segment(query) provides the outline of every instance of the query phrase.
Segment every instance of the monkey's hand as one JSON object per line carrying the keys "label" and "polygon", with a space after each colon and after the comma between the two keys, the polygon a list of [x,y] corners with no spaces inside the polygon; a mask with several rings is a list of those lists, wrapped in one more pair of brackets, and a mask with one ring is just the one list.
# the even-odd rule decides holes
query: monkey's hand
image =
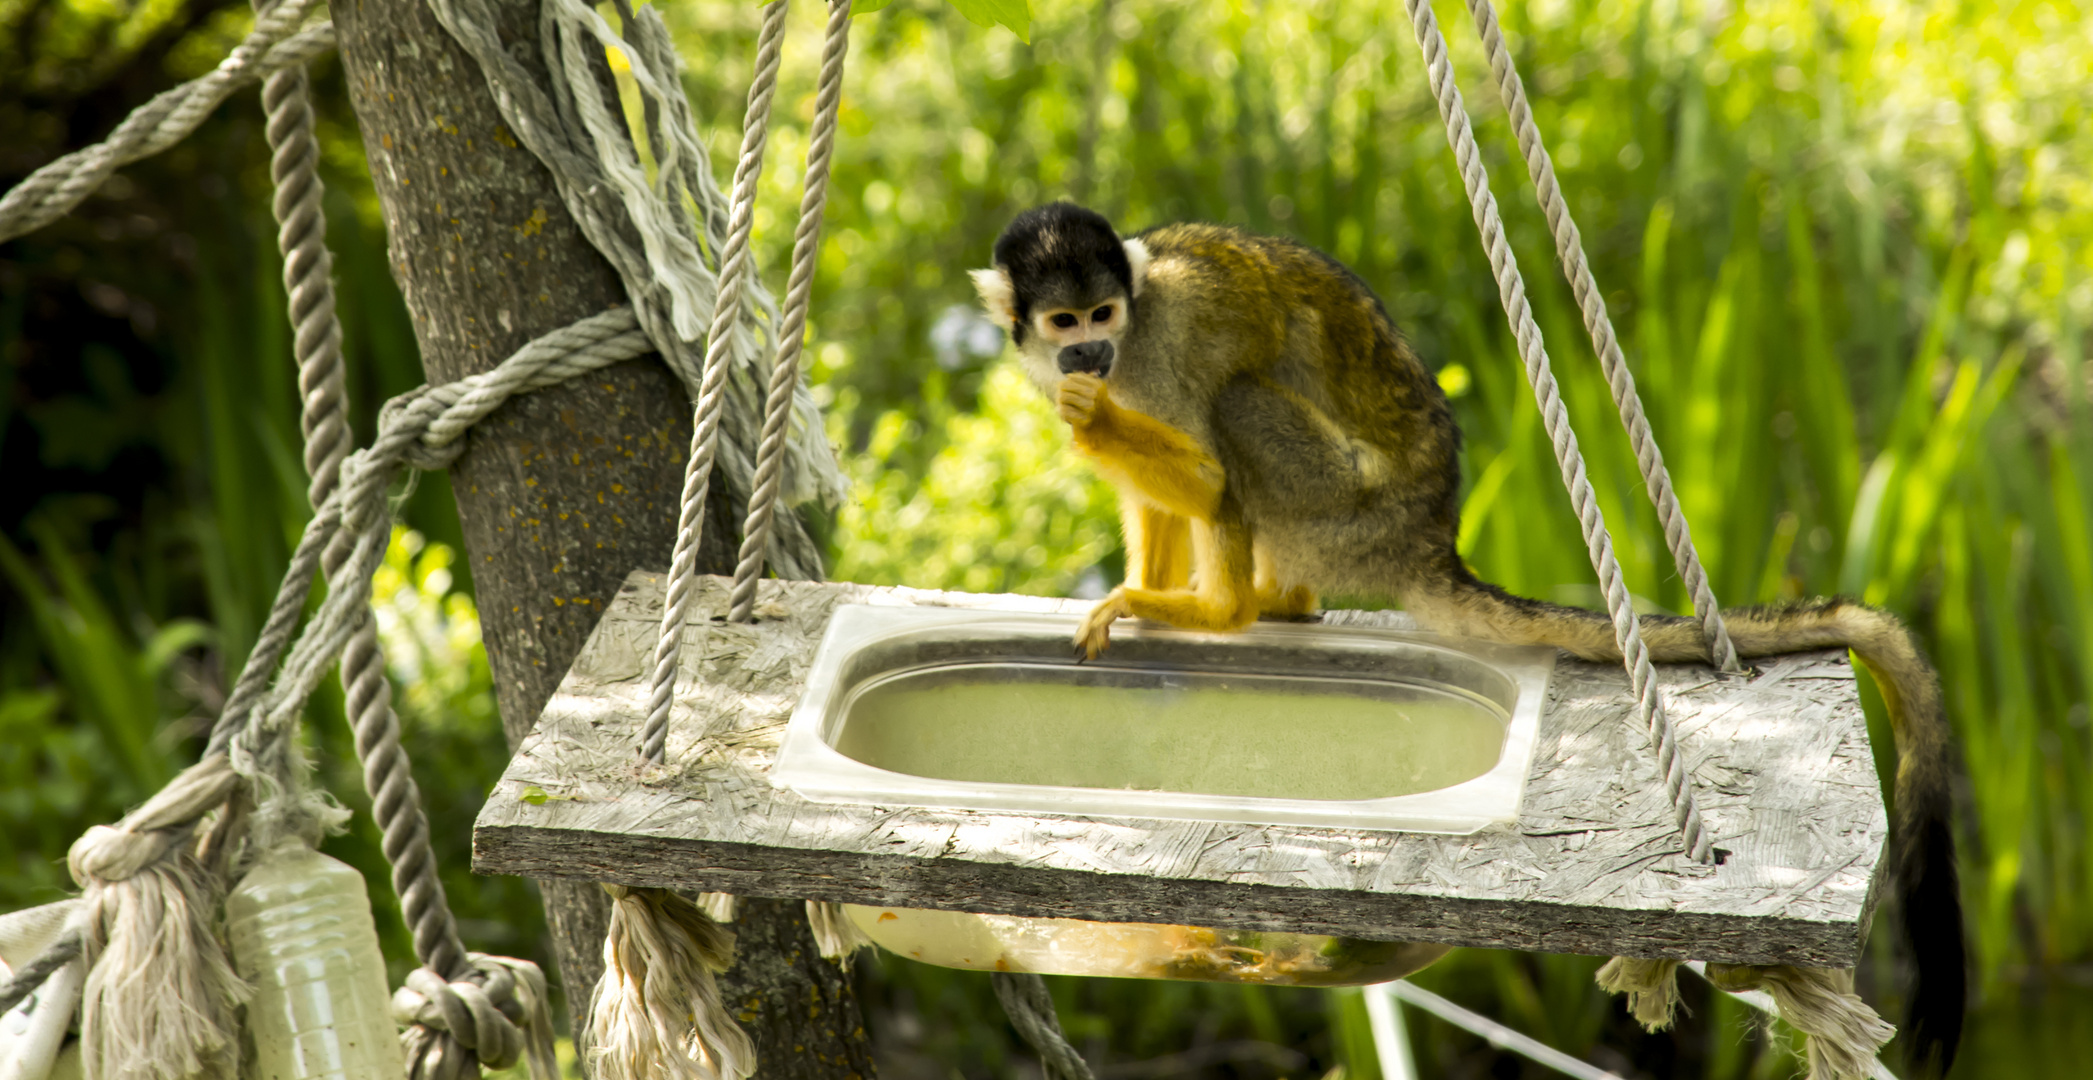
{"label": "monkey's hand", "polygon": [[1059,415],[1075,429],[1085,429],[1107,416],[1113,408],[1109,393],[1102,378],[1088,373],[1075,373],[1064,377],[1056,396]]}
{"label": "monkey's hand", "polygon": [[1132,614],[1126,588],[1120,587],[1115,589],[1091,609],[1075,635],[1074,641],[1079,659],[1095,659],[1108,647],[1110,639],[1110,627],[1113,622]]}

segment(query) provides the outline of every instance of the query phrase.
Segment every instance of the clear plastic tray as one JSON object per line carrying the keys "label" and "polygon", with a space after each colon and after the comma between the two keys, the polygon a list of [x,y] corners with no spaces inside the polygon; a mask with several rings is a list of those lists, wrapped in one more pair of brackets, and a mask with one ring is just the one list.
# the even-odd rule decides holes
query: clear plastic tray
{"label": "clear plastic tray", "polygon": [[1555,651],[1440,638],[1425,633],[1263,623],[1237,634],[1190,633],[1138,623],[1116,626],[1112,648],[1098,660],[1077,664],[1070,643],[1079,617],[954,609],[851,605],[835,611],[785,738],[772,780],[813,801],[1365,828],[1460,834],[1516,819]]}

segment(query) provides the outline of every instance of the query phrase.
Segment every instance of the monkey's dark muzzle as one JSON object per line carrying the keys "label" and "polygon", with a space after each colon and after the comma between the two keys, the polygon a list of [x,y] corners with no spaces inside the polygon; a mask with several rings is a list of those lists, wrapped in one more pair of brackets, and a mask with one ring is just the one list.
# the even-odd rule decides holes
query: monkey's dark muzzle
{"label": "monkey's dark muzzle", "polygon": [[1111,341],[1090,341],[1064,347],[1057,356],[1057,364],[1062,374],[1088,373],[1101,378],[1109,374],[1114,356],[1114,347]]}

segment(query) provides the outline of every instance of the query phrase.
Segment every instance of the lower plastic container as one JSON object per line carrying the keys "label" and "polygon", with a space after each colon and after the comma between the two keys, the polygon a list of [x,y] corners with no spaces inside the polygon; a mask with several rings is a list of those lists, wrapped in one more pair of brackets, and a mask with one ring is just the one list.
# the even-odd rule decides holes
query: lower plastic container
{"label": "lower plastic container", "polygon": [[941,966],[975,970],[1326,987],[1375,984],[1399,979],[1430,965],[1451,950],[1449,946],[1423,943],[1386,942],[1310,934],[1227,930],[1178,925],[1101,922],[845,905],[846,916],[879,946],[898,955]]}

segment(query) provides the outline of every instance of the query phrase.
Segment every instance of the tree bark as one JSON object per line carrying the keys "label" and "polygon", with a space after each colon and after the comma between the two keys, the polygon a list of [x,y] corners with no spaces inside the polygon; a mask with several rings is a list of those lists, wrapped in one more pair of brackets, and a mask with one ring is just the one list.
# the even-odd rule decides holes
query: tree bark
{"label": "tree bark", "polygon": [[[782,1076],[869,1080],[876,1076],[869,1038],[864,1028],[848,969],[821,959],[801,901],[742,897],[735,926],[738,963],[721,977],[722,997],[730,1013],[735,1014],[758,1044],[759,1079]],[[751,956],[773,958],[769,963],[749,963]]]}
{"label": "tree bark", "polygon": [[[546,168],[507,131],[480,71],[420,0],[337,0],[332,7],[346,79],[388,231],[391,265],[414,322],[427,378],[438,384],[490,369],[533,338],[627,300],[617,276],[569,217]],[[691,417],[688,393],[656,355],[510,401],[475,428],[451,473],[504,730],[512,750],[532,726],[611,597],[632,568],[669,564]],[[846,1078],[871,1075],[849,981],[815,952],[799,905],[754,903],[741,925],[740,961],[729,984],[757,988],[740,994],[767,1075]],[[579,1032],[598,976],[609,907],[601,890],[582,882],[540,881],[573,1031]],[[732,571],[742,508],[714,483],[699,571]],[[507,47],[542,78],[535,0],[493,0]],[[818,1015],[782,1006],[792,1001],[821,1003]]]}

